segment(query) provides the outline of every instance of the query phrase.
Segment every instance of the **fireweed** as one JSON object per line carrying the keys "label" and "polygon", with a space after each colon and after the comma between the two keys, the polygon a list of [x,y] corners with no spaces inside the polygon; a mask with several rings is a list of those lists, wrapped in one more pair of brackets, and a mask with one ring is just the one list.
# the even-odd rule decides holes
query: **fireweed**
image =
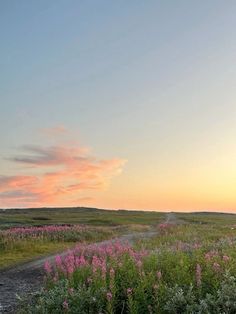
{"label": "fireweed", "polygon": [[[161,225],[161,237],[140,241],[133,247],[126,243],[113,242],[103,246],[89,245],[79,245],[64,257],[56,256],[54,263],[45,262],[45,284],[43,289],[28,308],[27,313],[107,313],[122,314],[171,313],[175,314],[194,313],[236,313],[236,269],[234,244],[235,240],[231,231],[228,234],[228,229],[216,230],[215,234],[208,236],[204,226],[199,227],[193,236],[188,235],[191,228],[187,226],[165,226]],[[188,244],[189,245],[179,245],[180,242]],[[155,246],[155,240],[159,245]],[[170,244],[166,245],[164,241]]]}
{"label": "fireweed", "polygon": [[88,231],[87,227],[75,225],[76,226],[64,226],[50,225],[52,226],[33,227],[29,227],[11,228],[0,232],[0,236],[4,241],[6,243],[10,242],[14,242],[29,239],[35,239],[42,240],[44,239],[53,241],[57,241],[66,240],[70,237],[72,239],[82,233]]}
{"label": "fireweed", "polygon": [[[45,286],[28,310],[28,313],[126,313],[134,314],[147,313],[235,313],[236,295],[232,291],[236,286],[236,278],[228,272],[236,273],[229,265],[230,261],[219,254],[217,256],[218,263],[206,260],[203,252],[199,249],[189,254],[185,252],[163,252],[159,254],[146,251],[138,251],[127,244],[115,243],[99,247],[93,245],[85,246],[81,245],[64,257],[56,256],[54,263],[45,263]],[[220,299],[225,300],[228,296],[230,303],[216,301]],[[224,290],[228,295],[221,296]]]}
{"label": "fireweed", "polygon": [[33,259],[43,255],[65,250],[76,245],[76,243],[88,243],[106,240],[114,237],[123,232],[123,231],[115,227],[82,226],[78,225],[49,225],[51,226],[33,227],[27,227],[13,228],[0,231],[0,268],[8,267],[15,264]]}
{"label": "fireweed", "polygon": [[111,231],[104,229],[99,228],[76,225],[66,225],[62,226],[58,225],[49,225],[51,226],[31,227],[27,227],[11,228],[6,230],[0,231],[0,245],[3,250],[5,249],[12,248],[16,245],[20,245],[27,241],[50,242],[77,242],[81,240],[92,240],[96,239],[96,234],[100,240],[104,234],[105,239],[107,235],[111,235]]}

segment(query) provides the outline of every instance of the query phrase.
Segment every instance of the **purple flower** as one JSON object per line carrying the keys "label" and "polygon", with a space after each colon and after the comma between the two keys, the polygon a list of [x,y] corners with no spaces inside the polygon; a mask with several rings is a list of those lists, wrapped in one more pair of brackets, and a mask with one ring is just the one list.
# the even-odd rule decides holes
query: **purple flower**
{"label": "purple flower", "polygon": [[52,271],[52,269],[50,264],[47,260],[44,265],[44,268],[47,274],[50,274]]}
{"label": "purple flower", "polygon": [[223,261],[226,262],[228,262],[230,259],[230,257],[225,255],[223,257]]}
{"label": "purple flower", "polygon": [[68,310],[69,309],[69,305],[67,301],[68,300],[64,300],[63,304],[62,305],[65,310]]}
{"label": "purple flower", "polygon": [[111,301],[112,297],[112,293],[110,291],[108,292],[107,292],[106,296],[108,301]]}
{"label": "purple flower", "polygon": [[127,295],[131,295],[133,291],[133,289],[132,288],[128,288],[127,291]]}
{"label": "purple flower", "polygon": [[221,269],[219,264],[215,262],[214,261],[213,268],[215,272],[220,272]]}

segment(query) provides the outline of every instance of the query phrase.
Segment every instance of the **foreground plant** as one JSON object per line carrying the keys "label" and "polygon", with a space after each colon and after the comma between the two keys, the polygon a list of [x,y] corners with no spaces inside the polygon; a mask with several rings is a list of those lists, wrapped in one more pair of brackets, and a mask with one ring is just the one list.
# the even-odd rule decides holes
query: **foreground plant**
{"label": "foreground plant", "polygon": [[[176,314],[193,313],[236,313],[236,271],[234,258],[227,255],[221,250],[213,250],[207,251],[208,247],[192,246],[191,250],[181,249],[164,250],[159,252],[136,249],[127,244],[117,242],[101,246],[91,245],[79,245],[65,257],[57,256],[53,264],[45,263],[45,287],[33,301],[32,305],[27,309],[27,313],[104,313],[122,314],[171,313]],[[168,226],[167,232],[172,232]]]}

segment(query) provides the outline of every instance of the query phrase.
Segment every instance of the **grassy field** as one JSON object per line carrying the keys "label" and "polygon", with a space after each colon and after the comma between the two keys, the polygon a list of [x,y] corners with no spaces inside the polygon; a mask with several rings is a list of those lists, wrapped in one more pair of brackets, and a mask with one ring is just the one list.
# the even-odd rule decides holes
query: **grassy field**
{"label": "grassy field", "polygon": [[56,208],[22,209],[16,209],[0,210],[0,229],[19,226],[29,226],[57,224],[81,224],[99,226],[112,226],[134,224],[148,224],[154,225],[160,223],[164,216],[164,213],[136,211],[116,210],[105,210],[93,208],[86,208],[81,207],[77,208]]}
{"label": "grassy field", "polygon": [[[40,209],[18,209],[0,210],[0,268],[8,267],[46,255],[64,250],[74,246],[77,243],[87,242],[87,243],[100,241],[114,237],[124,233],[144,230],[151,225],[155,225],[161,222],[165,218],[163,214],[147,212],[111,211],[89,208],[44,208]],[[53,229],[47,230],[51,226],[70,226],[70,228],[58,231]],[[81,228],[74,228],[79,225]],[[44,225],[44,229],[39,229]]]}
{"label": "grassy field", "polygon": [[200,212],[198,213],[180,213],[176,214],[178,218],[183,220],[188,223],[202,224],[206,224],[215,225],[215,224],[220,225],[220,224],[225,225],[230,224],[228,225],[235,224],[236,224],[236,215],[234,214],[230,214],[211,212]]}
{"label": "grassy field", "polygon": [[232,215],[212,213],[192,214],[172,214],[171,224],[161,222],[156,228],[157,234],[151,238],[143,238],[136,241],[133,245],[121,243],[109,244],[102,247],[79,245],[69,254],[63,258],[57,258],[53,264],[45,263],[45,271],[47,279],[42,290],[24,312],[29,313],[109,313],[116,314],[120,313],[135,314],[186,314],[231,314],[236,313],[236,217]]}
{"label": "grassy field", "polygon": [[0,231],[0,269],[2,268],[9,267],[24,262],[29,261],[42,256],[62,251],[73,247],[77,243],[88,243],[100,241],[108,239],[120,234],[124,230],[116,227],[102,227],[73,225],[69,226],[51,225],[52,226],[31,227],[33,226],[25,227],[20,227],[7,229]]}
{"label": "grassy field", "polygon": [[[215,213],[173,213],[167,214],[151,212],[123,211],[108,211],[96,209],[80,208],[73,208],[61,209],[17,209],[2,211],[1,215],[0,244],[1,253],[0,258],[0,267],[4,267],[21,262],[70,247],[70,253],[62,257],[57,256],[54,262],[45,262],[45,272],[46,280],[43,288],[22,311],[22,313],[79,313],[142,314],[146,313],[155,314],[231,314],[236,313],[236,215]],[[101,246],[96,246],[91,243],[107,239],[126,233],[155,230],[152,237],[140,237],[133,243],[111,243]]]}

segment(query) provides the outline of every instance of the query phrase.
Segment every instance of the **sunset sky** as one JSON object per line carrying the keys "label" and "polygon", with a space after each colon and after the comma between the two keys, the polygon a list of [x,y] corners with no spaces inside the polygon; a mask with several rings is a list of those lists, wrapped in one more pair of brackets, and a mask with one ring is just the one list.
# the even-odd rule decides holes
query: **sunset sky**
{"label": "sunset sky", "polygon": [[81,206],[154,210],[194,211],[199,210],[236,211],[236,1],[208,0],[204,1],[146,0],[116,1],[44,0],[38,1],[24,0],[0,1],[0,207]]}

